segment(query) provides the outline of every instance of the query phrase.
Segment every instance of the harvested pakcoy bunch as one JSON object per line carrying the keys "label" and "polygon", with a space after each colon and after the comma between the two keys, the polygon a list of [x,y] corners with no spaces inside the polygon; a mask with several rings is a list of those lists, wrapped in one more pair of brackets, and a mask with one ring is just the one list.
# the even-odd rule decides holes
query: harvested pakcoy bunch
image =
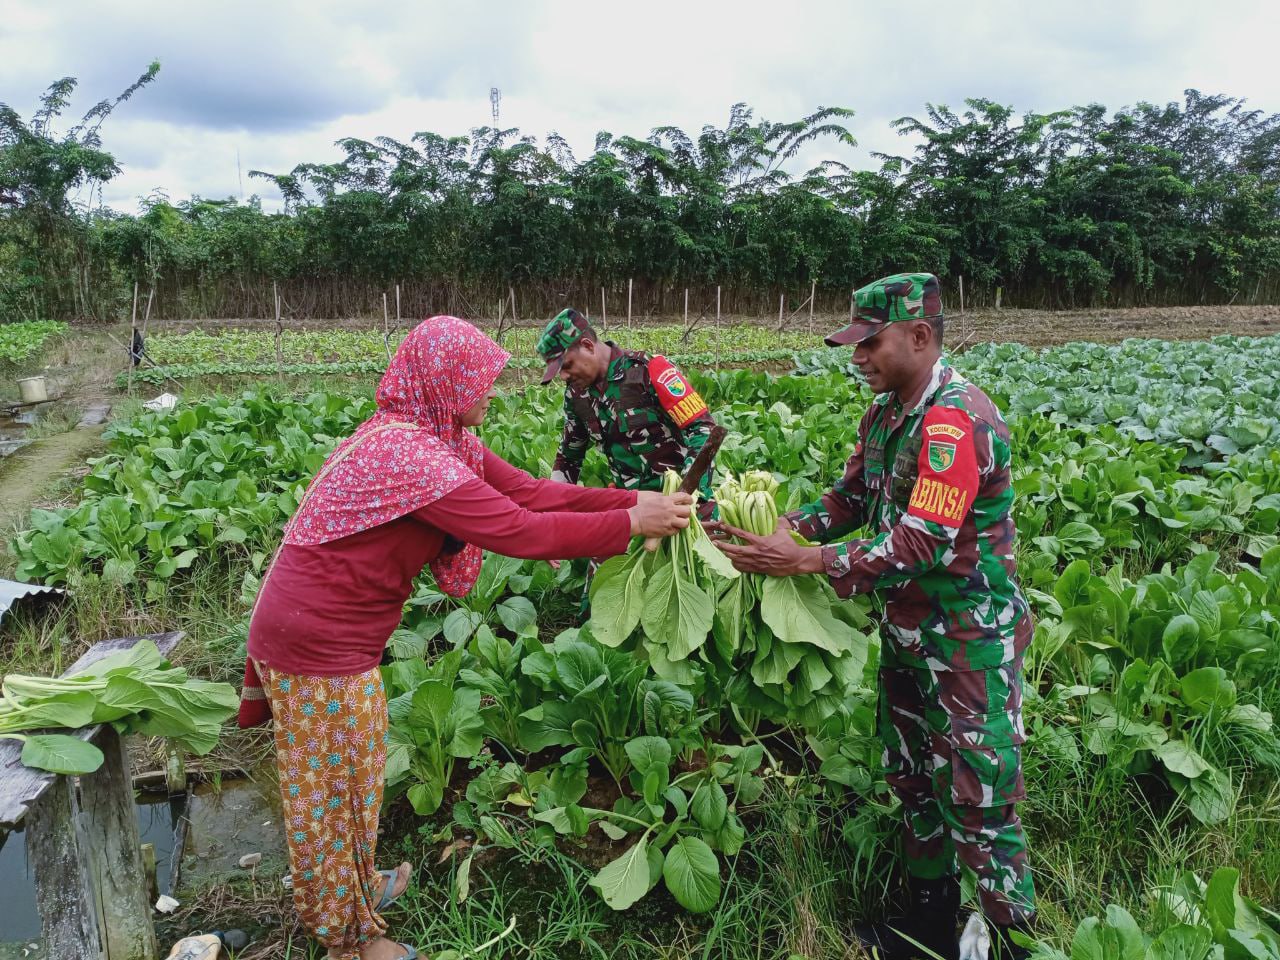
{"label": "harvested pakcoy bunch", "polygon": [[64,774],[83,774],[96,770],[104,759],[98,748],[77,737],[60,734],[33,734],[25,732],[53,728],[75,729],[109,722],[123,735],[135,733],[166,737],[196,755],[207,754],[218,742],[220,726],[238,709],[238,696],[232,685],[195,679],[165,659],[152,641],[144,640],[129,649],[112,655],[71,676],[52,678],[12,674],[3,678],[3,701],[0,705],[0,736],[23,741],[22,761],[27,766]]}
{"label": "harvested pakcoy bunch", "polygon": [[[871,635],[871,622],[858,604],[840,601],[822,576],[776,578],[738,574],[697,524],[664,541],[656,553],[647,555],[638,545],[628,554],[605,562],[592,584],[590,634],[606,646],[619,647],[633,639],[659,677],[686,685],[702,685],[752,731],[761,718],[812,730],[839,708],[848,690],[860,684]],[[776,479],[768,471],[754,470],[736,479],[730,475],[715,492],[720,515],[727,523],[753,533],[770,534],[777,528]],[[669,473],[667,487],[679,482],[677,474]]]}
{"label": "harvested pakcoy bunch", "polygon": [[[693,683],[697,674],[687,659],[702,647],[710,635],[715,609],[715,599],[721,580],[738,578],[737,572],[696,521],[678,533],[663,540],[656,552],[645,552],[637,540],[628,554],[605,561],[592,583],[590,634],[607,647],[619,647],[631,638],[637,627],[641,627],[640,645],[656,673],[664,679],[683,684]],[[669,495],[679,487],[680,474],[667,470],[663,492]]]}
{"label": "harvested pakcoy bunch", "polygon": [[[754,729],[760,717],[813,730],[841,707],[848,691],[860,685],[873,629],[864,609],[854,602],[840,601],[823,576],[770,577],[756,574],[744,574],[724,584],[717,597],[712,650],[726,684],[725,695],[742,725]],[[776,532],[779,514],[774,496],[780,485],[769,471],[753,470],[736,479],[730,474],[715,491],[721,517],[730,525],[762,537]]]}

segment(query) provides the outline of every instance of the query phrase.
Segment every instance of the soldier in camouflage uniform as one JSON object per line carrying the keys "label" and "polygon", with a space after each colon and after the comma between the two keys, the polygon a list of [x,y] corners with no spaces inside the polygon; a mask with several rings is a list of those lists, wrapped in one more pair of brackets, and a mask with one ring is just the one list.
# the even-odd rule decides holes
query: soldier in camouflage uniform
{"label": "soldier in camouflage uniform", "polygon": [[[621,349],[611,341],[600,341],[584,316],[572,309],[566,309],[549,322],[535,348],[547,364],[542,380],[545,385],[558,375],[566,382],[564,403],[565,423],[560,449],[550,478],[563,482],[577,483],[588,447],[598,443],[607,460],[613,485],[629,489],[661,491],[666,470],[675,470],[683,476],[709,437],[714,422],[703,399],[680,370],[663,357]],[[711,500],[712,473],[709,469],[700,482],[699,516],[709,520],[715,507]]]}
{"label": "soldier in camouflage uniform", "polygon": [[[853,322],[826,339],[829,346],[856,344],[853,360],[878,395],[862,418],[843,478],[820,500],[780,518],[779,533],[761,538],[720,527],[746,541],[746,545],[721,544],[740,570],[778,575],[825,572],[840,596],[883,591],[885,599],[880,687],[880,733],[885,745],[886,779],[903,802],[905,864],[912,907],[902,916],[858,932],[864,944],[891,958],[918,956],[898,930],[944,957],[956,957],[957,857],[977,874],[980,900],[1000,958],[1027,956],[1008,936],[1011,929],[1028,927],[1034,915],[1034,892],[1016,802],[1024,798],[1021,758],[1022,657],[1033,631],[1029,607],[1015,579],[1009,432],[993,401],[941,359],[942,310],[937,277],[919,273],[890,276],[857,290]],[[825,547],[801,547],[787,531],[789,527]],[[831,543],[865,526],[871,538]]]}

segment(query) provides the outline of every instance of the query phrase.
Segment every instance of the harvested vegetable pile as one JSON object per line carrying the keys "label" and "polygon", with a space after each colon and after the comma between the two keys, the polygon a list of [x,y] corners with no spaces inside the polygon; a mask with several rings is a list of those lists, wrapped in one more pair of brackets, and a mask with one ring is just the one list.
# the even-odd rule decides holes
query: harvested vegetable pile
{"label": "harvested vegetable pile", "polygon": [[108,656],[73,676],[51,678],[12,674],[3,678],[3,702],[0,706],[0,737],[23,741],[22,761],[26,766],[63,774],[87,774],[99,768],[104,758],[99,748],[72,735],[24,733],[49,728],[75,729],[109,722],[123,735],[136,733],[169,738],[192,754],[205,755],[217,744],[220,726],[236,712],[239,698],[233,686],[191,678],[184,669],[168,662],[152,641],[143,640],[130,649]]}

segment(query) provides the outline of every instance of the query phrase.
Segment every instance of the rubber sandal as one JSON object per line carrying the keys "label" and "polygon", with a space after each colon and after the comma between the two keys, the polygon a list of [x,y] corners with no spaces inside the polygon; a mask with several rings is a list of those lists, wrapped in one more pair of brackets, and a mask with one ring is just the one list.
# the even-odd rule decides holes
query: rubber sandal
{"label": "rubber sandal", "polygon": [[409,944],[397,942],[397,945],[403,947],[407,952],[399,960],[419,960],[419,954],[415,947]]}
{"label": "rubber sandal", "polygon": [[380,870],[379,873],[386,878],[383,893],[375,909],[379,913],[394,903],[399,897],[392,893],[398,873],[397,869],[390,870]]}

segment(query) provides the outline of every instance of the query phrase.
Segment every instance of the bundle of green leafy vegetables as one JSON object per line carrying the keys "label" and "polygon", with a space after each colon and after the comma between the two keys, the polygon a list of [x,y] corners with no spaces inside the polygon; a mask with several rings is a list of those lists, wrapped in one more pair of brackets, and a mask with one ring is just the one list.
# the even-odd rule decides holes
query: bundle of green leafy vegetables
{"label": "bundle of green leafy vegetables", "polygon": [[[727,697],[739,716],[767,717],[781,724],[796,725],[812,732],[842,708],[849,692],[860,685],[875,627],[861,605],[839,599],[824,575],[781,577],[745,574],[725,584],[718,596],[713,631],[713,650],[719,661],[727,666]],[[778,511],[774,498],[780,484],[768,471],[753,470],[736,479],[730,474],[716,490],[717,503],[727,523],[763,537],[776,531]]]}
{"label": "bundle of green leafy vegetables", "polygon": [[[865,612],[855,604],[841,602],[823,576],[771,577],[739,574],[696,523],[647,552],[636,545],[628,554],[605,561],[592,582],[590,632],[601,644],[614,648],[633,642],[659,677],[686,686],[703,688],[729,708],[746,728],[754,730],[761,716],[780,724],[814,729],[839,709],[847,691],[861,682],[873,629]],[[717,489],[717,503],[727,520],[753,533],[773,533],[778,514],[774,497],[779,485],[768,471],[749,471],[740,482],[731,476]],[[669,471],[664,489],[673,491],[680,477]]]}
{"label": "bundle of green leafy vegetables", "polygon": [[86,774],[97,770],[104,756],[96,746],[72,735],[27,732],[55,728],[75,729],[110,722],[119,733],[166,737],[197,756],[209,753],[218,742],[220,725],[236,712],[239,698],[232,685],[191,678],[185,669],[171,664],[150,640],[142,640],[129,649],[105,657],[80,672],[59,678],[10,674],[3,678],[0,708],[0,737],[23,741],[22,761],[26,766],[63,774]]}

